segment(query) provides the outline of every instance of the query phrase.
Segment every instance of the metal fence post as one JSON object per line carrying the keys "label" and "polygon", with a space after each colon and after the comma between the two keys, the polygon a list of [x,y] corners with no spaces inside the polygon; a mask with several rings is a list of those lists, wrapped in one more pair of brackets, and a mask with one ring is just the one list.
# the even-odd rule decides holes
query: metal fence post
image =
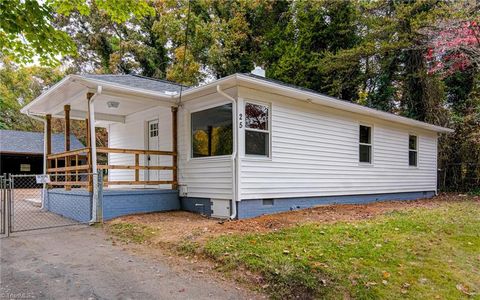
{"label": "metal fence post", "polygon": [[5,192],[6,194],[5,180],[4,176],[1,176],[0,174],[0,202],[1,208],[0,222],[1,220],[0,229],[0,234],[5,234],[6,223],[6,219],[5,212],[6,214],[5,207],[5,197],[6,199]]}
{"label": "metal fence post", "polygon": [[13,180],[11,174],[8,174],[6,185],[7,188],[6,193],[6,214],[5,212],[6,220],[6,236],[9,237],[11,232],[12,232],[12,219],[11,221],[12,213],[12,191],[13,183],[12,185]]}

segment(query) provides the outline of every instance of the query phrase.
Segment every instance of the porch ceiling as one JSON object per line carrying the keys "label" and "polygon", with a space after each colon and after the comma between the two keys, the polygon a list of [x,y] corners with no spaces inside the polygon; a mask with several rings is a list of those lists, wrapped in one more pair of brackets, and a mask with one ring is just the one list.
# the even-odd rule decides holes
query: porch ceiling
{"label": "porch ceiling", "polygon": [[[133,88],[98,80],[74,75],[67,77],[54,86],[22,109],[23,113],[43,116],[49,114],[55,117],[64,117],[64,105],[70,105],[71,112],[69,116],[73,119],[85,119],[87,116],[88,102],[86,97],[88,92],[96,93],[98,86],[102,86],[102,92],[95,97],[94,103],[95,119],[102,124],[116,122],[124,122],[126,116],[141,111],[157,106],[170,106],[175,105],[175,101],[171,95],[159,92]],[[107,104],[109,101],[118,102],[118,108],[109,108]]]}

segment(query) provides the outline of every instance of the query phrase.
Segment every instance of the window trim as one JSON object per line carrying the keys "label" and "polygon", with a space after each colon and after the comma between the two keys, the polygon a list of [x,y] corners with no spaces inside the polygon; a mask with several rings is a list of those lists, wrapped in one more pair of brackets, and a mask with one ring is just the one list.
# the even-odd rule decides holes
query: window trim
{"label": "window trim", "polygon": [[[159,120],[157,119],[153,119],[155,120],[148,121],[148,137],[150,138],[155,137],[159,137]],[[152,125],[156,125],[156,128],[153,128],[152,130]],[[156,135],[152,136],[152,133],[156,133]]]}
{"label": "window trim", "polygon": [[[372,167],[374,164],[374,125],[372,124],[367,123],[359,122],[357,128],[357,151],[358,155],[357,159],[358,165],[368,167]],[[361,162],[360,159],[360,145],[366,145],[370,146],[370,162]],[[370,144],[360,142],[360,126],[370,127]]]}
{"label": "window trim", "polygon": [[[272,156],[272,136],[271,132],[272,128],[272,106],[270,102],[266,102],[254,100],[246,99],[243,102],[243,109],[244,119],[246,119],[246,115],[245,110],[247,104],[260,105],[268,108],[267,130],[251,128],[246,127],[246,121],[244,121],[244,125],[242,129],[244,130],[243,139],[243,148],[244,158],[248,160],[271,160]],[[266,133],[268,134],[268,155],[264,155],[248,154],[246,152],[246,131]]]}
{"label": "window trim", "polygon": [[[418,168],[419,162],[419,138],[418,134],[410,132],[408,133],[407,150],[408,148],[407,156],[408,164],[409,168]],[[416,164],[414,165],[410,165],[410,152],[412,151],[416,152]],[[416,140],[416,149],[410,149],[410,136],[415,136]]]}
{"label": "window trim", "polygon": [[[186,127],[187,134],[188,138],[188,151],[187,162],[192,161],[215,161],[219,160],[220,161],[231,160],[234,154],[235,150],[236,149],[232,149],[232,154],[213,156],[197,157],[193,157],[193,151],[192,146],[193,148],[192,131],[192,114],[198,112],[222,106],[228,104],[232,104],[232,125],[233,131],[232,129],[233,138],[235,138],[234,130],[236,130],[235,125],[235,119],[233,103],[225,100],[198,107],[190,110],[186,110],[188,117],[186,118],[188,123]],[[235,148],[235,142],[232,138],[233,146]]]}

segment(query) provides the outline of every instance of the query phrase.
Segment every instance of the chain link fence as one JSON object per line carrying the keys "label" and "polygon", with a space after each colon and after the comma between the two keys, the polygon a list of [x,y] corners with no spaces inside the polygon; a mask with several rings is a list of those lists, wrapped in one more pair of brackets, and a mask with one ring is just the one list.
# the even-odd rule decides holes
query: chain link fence
{"label": "chain link fence", "polygon": [[2,175],[0,175],[0,234],[5,234],[6,232],[6,218],[6,201],[7,195],[6,176]]}
{"label": "chain link fence", "polygon": [[445,192],[471,192],[480,193],[480,164],[476,163],[453,163],[451,164],[447,164],[440,168],[438,172],[438,187],[440,191]]}
{"label": "chain link fence", "polygon": [[[2,180],[7,186],[6,191],[7,197],[8,225],[11,232],[15,232],[56,227],[82,224],[87,223],[92,219],[92,194],[88,191],[87,184],[94,174],[88,174],[57,174],[48,176],[40,175],[10,175],[6,180]],[[71,181],[74,175],[76,181]],[[45,184],[46,189],[43,189]]]}

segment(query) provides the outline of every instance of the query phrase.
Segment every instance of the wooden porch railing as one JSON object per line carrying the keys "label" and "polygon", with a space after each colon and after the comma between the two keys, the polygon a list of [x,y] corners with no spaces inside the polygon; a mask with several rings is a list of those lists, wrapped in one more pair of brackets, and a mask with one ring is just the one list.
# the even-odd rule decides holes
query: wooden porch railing
{"label": "wooden porch railing", "polygon": [[[97,147],[97,154],[129,154],[134,156],[134,165],[121,165],[97,164],[97,170],[134,170],[134,176],[133,180],[112,181],[104,180],[104,186],[119,185],[157,185],[164,184],[171,185],[174,190],[177,185],[176,176],[175,176],[177,168],[176,163],[177,153],[172,151],[162,151],[150,150]],[[90,190],[92,186],[92,169],[90,151],[89,147],[80,149],[47,155],[47,173],[51,174],[51,185],[56,186],[63,186],[67,189],[73,186],[87,186]],[[172,170],[172,180],[140,180],[140,170]],[[172,166],[163,166],[159,165],[155,166],[140,165],[140,155],[161,156],[168,156],[172,157]]]}

